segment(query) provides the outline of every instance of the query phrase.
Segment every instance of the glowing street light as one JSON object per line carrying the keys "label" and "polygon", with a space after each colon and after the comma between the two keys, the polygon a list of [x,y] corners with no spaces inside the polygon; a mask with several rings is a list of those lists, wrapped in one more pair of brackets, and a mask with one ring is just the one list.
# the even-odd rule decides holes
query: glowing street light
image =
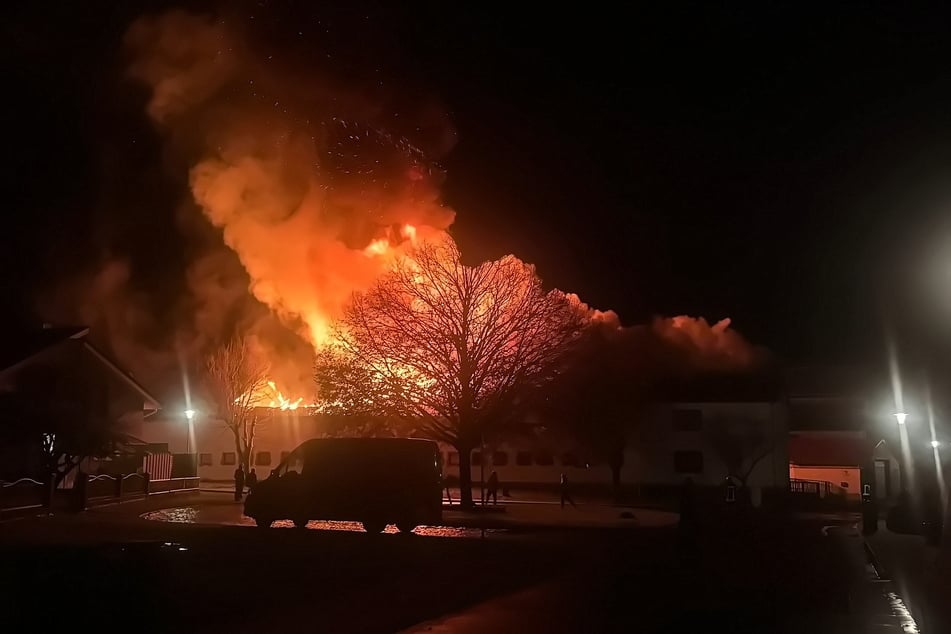
{"label": "glowing street light", "polygon": [[940,442],[937,440],[931,440],[930,443],[931,447],[936,449],[940,446]]}
{"label": "glowing street light", "polygon": [[904,425],[906,421],[907,415],[906,413],[902,412],[898,412],[894,414],[894,415],[899,425]]}
{"label": "glowing street light", "polygon": [[186,454],[191,454],[192,427],[193,421],[197,413],[198,412],[190,407],[183,412],[187,420],[186,433]]}

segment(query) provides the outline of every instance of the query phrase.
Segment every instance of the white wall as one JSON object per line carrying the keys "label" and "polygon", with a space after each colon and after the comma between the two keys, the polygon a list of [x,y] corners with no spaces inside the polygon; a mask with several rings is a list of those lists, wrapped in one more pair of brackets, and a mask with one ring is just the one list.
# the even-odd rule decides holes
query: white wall
{"label": "white wall", "polygon": [[[789,470],[790,479],[817,481],[830,483],[832,493],[853,496],[861,496],[861,468],[845,466],[804,466],[790,465]],[[842,483],[848,485],[843,488]]]}
{"label": "white wall", "polygon": [[[723,403],[700,402],[665,405],[657,407],[648,422],[639,429],[632,444],[637,456],[635,460],[636,468],[632,476],[636,481],[655,484],[680,483],[690,476],[696,484],[710,486],[722,484],[727,475],[727,467],[709,440],[713,426],[727,422],[740,426],[757,427],[765,432],[766,455],[758,461],[750,474],[748,484],[752,487],[788,487],[788,436],[786,412],[780,404],[764,402],[745,402]],[[675,469],[674,455],[675,451],[697,451],[703,455],[703,470],[699,473],[682,473]],[[677,409],[699,410],[703,413],[700,429],[693,431],[680,431],[675,428],[674,413]]]}
{"label": "white wall", "polygon": [[[750,476],[749,485],[755,487],[788,487],[787,431],[785,413],[779,405],[770,403],[681,403],[656,407],[631,435],[621,474],[623,484],[679,485],[689,476],[699,485],[720,485],[726,476],[726,468],[708,442],[709,426],[723,420],[737,420],[766,429],[773,449],[757,465]],[[540,437],[500,443],[495,449],[507,452],[509,462],[504,466],[486,464],[485,475],[496,469],[502,482],[516,487],[520,484],[557,485],[561,473],[566,473],[572,483],[611,483],[610,466],[595,461],[582,449],[561,443],[557,439]],[[211,454],[212,465],[198,465],[201,479],[231,481],[235,465],[222,465],[222,453],[235,452],[233,437],[220,421],[208,420],[199,414],[192,425],[193,437],[187,439],[188,424],[184,417],[153,417],[142,422],[138,436],[148,442],[167,443],[172,453],[186,453]],[[260,479],[280,462],[282,452],[292,451],[304,440],[325,435],[328,423],[324,419],[307,415],[305,409],[294,412],[278,412],[267,422],[260,426],[255,444],[255,452],[271,452],[271,465],[255,466]],[[697,450],[703,454],[703,471],[695,474],[679,473],[674,468],[674,451]],[[675,431],[673,421],[673,409],[698,409],[703,413],[700,431]],[[523,466],[516,465],[516,454],[519,450],[551,453],[555,464]],[[446,475],[458,476],[458,466],[448,463],[452,447],[442,445]],[[566,451],[578,457],[580,466],[565,466],[560,458]],[[480,470],[478,466],[472,466],[473,481],[478,481]],[[493,447],[487,447],[486,454],[491,454]]]}

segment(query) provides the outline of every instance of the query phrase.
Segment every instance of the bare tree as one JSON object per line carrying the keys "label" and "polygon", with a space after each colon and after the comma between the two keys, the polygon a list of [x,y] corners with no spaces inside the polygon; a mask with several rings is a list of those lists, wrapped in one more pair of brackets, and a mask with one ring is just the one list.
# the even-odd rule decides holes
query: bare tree
{"label": "bare tree", "polygon": [[557,361],[581,329],[584,314],[579,305],[559,291],[545,292],[534,268],[511,256],[471,267],[463,264],[455,244],[449,239],[439,243],[423,243],[410,258],[402,259],[367,292],[355,296],[334,328],[332,343],[319,352],[315,371],[319,395],[326,411],[376,415],[404,421],[407,429],[450,444],[459,451],[462,503],[471,504],[470,452],[483,438],[516,421],[515,407],[525,390],[550,380]]}
{"label": "bare tree", "polygon": [[206,360],[206,387],[216,409],[216,414],[233,434],[237,456],[245,471],[249,470],[251,457],[258,427],[266,417],[260,415],[258,407],[261,394],[267,389],[269,365],[254,349],[246,337],[238,336],[212,353]]}
{"label": "bare tree", "polygon": [[625,454],[634,428],[642,418],[647,402],[646,371],[631,331],[619,328],[616,324],[595,321],[586,327],[578,343],[567,357],[557,377],[544,392],[542,406],[545,418],[553,423],[570,438],[589,452],[594,460],[606,463],[611,468],[613,493],[617,496],[620,492],[621,476]]}
{"label": "bare tree", "polygon": [[726,476],[736,480],[745,488],[755,467],[775,449],[775,440],[768,432],[768,426],[762,422],[744,418],[738,419],[716,418],[705,425],[705,435],[710,446],[723,462],[727,470]]}

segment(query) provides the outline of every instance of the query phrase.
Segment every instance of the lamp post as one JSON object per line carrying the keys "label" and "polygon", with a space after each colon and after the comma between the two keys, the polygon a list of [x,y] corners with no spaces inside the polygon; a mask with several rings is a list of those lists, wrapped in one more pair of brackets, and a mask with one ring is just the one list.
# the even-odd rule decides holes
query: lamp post
{"label": "lamp post", "polygon": [[908,415],[903,411],[899,411],[893,414],[897,422],[900,441],[900,449],[901,455],[899,461],[900,484],[902,493],[910,489],[911,482],[906,482],[912,477],[911,452],[909,444],[908,433],[906,422]]}
{"label": "lamp post", "polygon": [[193,433],[193,423],[194,419],[198,412],[190,407],[183,412],[187,420],[186,429],[186,455],[189,461],[189,470],[190,475],[197,476],[198,474],[197,458],[192,461],[191,454],[191,440]]}
{"label": "lamp post", "polygon": [[194,418],[197,412],[193,409],[186,409],[184,412],[187,421],[186,432],[186,454],[190,454],[190,440],[192,433],[192,426]]}

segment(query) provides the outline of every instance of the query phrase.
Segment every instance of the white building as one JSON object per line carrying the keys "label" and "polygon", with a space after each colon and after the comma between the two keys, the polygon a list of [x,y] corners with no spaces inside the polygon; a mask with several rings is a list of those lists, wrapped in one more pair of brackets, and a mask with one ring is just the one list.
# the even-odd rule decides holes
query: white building
{"label": "white building", "polygon": [[[747,451],[733,457],[734,471],[740,470],[751,488],[788,488],[787,430],[783,407],[775,402],[686,402],[655,406],[642,422],[633,425],[621,472],[622,485],[661,488],[679,487],[688,477],[701,486],[721,486],[730,471],[730,456],[724,456],[720,446],[725,441],[744,446]],[[573,484],[610,486],[612,479],[611,469],[581,447],[569,445],[554,435],[542,433],[529,437],[513,439],[485,447],[486,464],[482,466],[482,449],[473,450],[471,472],[474,482],[496,470],[501,481],[511,487],[537,488],[557,486],[561,473],[566,473]],[[184,415],[172,416],[164,414],[145,421],[139,435],[148,442],[167,443],[169,452],[197,454],[198,472],[203,481],[230,482],[238,461],[232,433],[220,422],[197,415],[191,427]],[[261,479],[291,451],[308,438],[324,436],[338,426],[335,420],[300,409],[293,411],[271,411],[269,419],[258,427],[252,464]],[[449,478],[458,477],[459,455],[453,447],[442,445],[444,471]]]}

